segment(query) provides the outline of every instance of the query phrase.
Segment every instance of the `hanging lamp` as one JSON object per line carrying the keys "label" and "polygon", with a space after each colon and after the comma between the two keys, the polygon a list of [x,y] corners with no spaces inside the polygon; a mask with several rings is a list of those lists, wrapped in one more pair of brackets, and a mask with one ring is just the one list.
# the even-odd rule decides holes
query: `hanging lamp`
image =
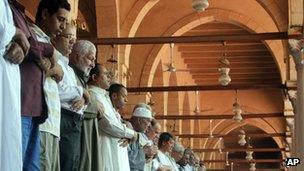
{"label": "hanging lamp", "polygon": [[197,12],[205,11],[209,6],[209,4],[208,0],[192,0],[192,8]]}
{"label": "hanging lamp", "polygon": [[241,122],[243,119],[241,113],[242,115],[242,111],[239,102],[238,104],[238,99],[237,94],[238,96],[238,92],[236,89],[236,95],[235,102],[233,104],[233,114],[234,112],[233,120],[238,121],[236,122]]}

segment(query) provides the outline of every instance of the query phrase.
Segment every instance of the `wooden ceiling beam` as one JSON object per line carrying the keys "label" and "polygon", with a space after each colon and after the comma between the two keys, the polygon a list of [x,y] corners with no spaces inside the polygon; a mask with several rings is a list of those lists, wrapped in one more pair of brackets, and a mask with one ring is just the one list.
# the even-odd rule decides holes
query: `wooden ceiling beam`
{"label": "wooden ceiling beam", "polygon": [[233,41],[247,41],[270,40],[275,40],[292,39],[290,38],[297,39],[301,39],[303,35],[297,34],[299,35],[288,35],[288,32],[267,32],[269,33],[264,33],[244,34],[222,35],[199,36],[183,36],[161,37],[135,37],[113,38],[99,38],[91,40],[93,42],[98,45],[110,45],[117,44],[115,45],[121,44],[119,45],[126,44],[154,44],[177,43],[189,43],[210,42]]}
{"label": "wooden ceiling beam", "polygon": [[[248,76],[246,77],[230,76],[231,80],[232,78],[232,83],[239,82],[249,82],[247,83],[255,82],[259,82],[263,83],[264,81],[267,82],[280,82],[280,77],[278,76],[264,76],[258,75],[260,76]],[[202,82],[202,83],[213,82],[218,83],[218,80],[220,76],[218,74],[218,77],[205,77],[201,76],[197,77],[192,77],[195,81],[199,83]]]}
{"label": "wooden ceiling beam", "polygon": [[[230,74],[228,75],[232,78],[249,78],[253,77],[254,78],[261,77],[276,78],[280,78],[279,74],[277,73],[232,73],[234,74]],[[194,79],[207,78],[216,78],[218,79],[220,75],[219,73],[198,73],[196,74],[192,74],[192,78]],[[265,75],[266,74],[268,75]]]}
{"label": "wooden ceiling beam", "polygon": [[[213,137],[210,137],[210,134],[174,134],[174,135],[179,137],[180,138],[218,138],[223,137],[224,139],[229,138],[238,138],[239,134],[213,134],[212,133]],[[247,137],[256,138],[275,137],[291,137],[291,135],[290,134],[282,133],[246,133],[246,134]]]}
{"label": "wooden ceiling beam", "polygon": [[[229,67],[233,69],[235,68],[239,68],[258,67],[272,67],[277,65],[273,62],[271,62],[265,63],[267,62],[262,63],[258,63],[258,61],[254,63],[252,62],[246,62],[242,63],[240,62],[236,62],[230,63]],[[213,63],[197,64],[191,63],[193,64],[186,64],[187,66],[187,68],[192,69],[209,68],[218,68],[223,67],[223,64],[219,63]]]}
{"label": "wooden ceiling beam", "polygon": [[[270,66],[272,67],[256,68],[231,68],[230,72],[228,73],[245,73],[256,72],[258,71],[262,73],[265,73],[277,71],[277,70],[276,66]],[[218,68],[201,68],[199,69],[189,69],[189,71],[191,74],[204,73],[211,73],[216,72],[214,73],[219,73],[218,70]]]}
{"label": "wooden ceiling beam", "polygon": [[[243,80],[239,81],[233,80],[229,83],[231,84],[276,84],[274,83],[279,84],[280,82],[279,78],[278,80],[246,80],[248,81]],[[195,79],[195,82],[196,84],[205,86],[219,84],[218,81],[196,81]],[[294,89],[296,88],[291,88]],[[265,74],[267,74],[266,72]]]}
{"label": "wooden ceiling beam", "polygon": [[231,84],[227,86],[215,85],[201,86],[197,85],[183,86],[170,86],[150,87],[129,87],[127,88],[128,92],[161,92],[180,91],[209,91],[228,90],[240,90],[259,89],[286,89],[286,86],[283,84]]}
{"label": "wooden ceiling beam", "polygon": [[[279,159],[254,159],[250,161],[249,161],[245,159],[228,159],[228,162],[231,163],[231,162],[236,163],[280,163],[284,161],[285,160]],[[224,163],[227,161],[225,160],[204,160],[201,162],[206,163]]]}
{"label": "wooden ceiling beam", "polygon": [[[177,47],[181,46],[184,47],[202,46],[212,46],[210,45],[215,46],[223,46],[222,43],[223,42],[203,42],[199,43],[191,43],[193,44],[185,43],[181,43],[177,44]],[[229,46],[244,46],[248,45],[246,46],[255,45],[265,45],[260,41],[252,41],[248,42],[236,41],[226,41]]]}
{"label": "wooden ceiling beam", "polygon": [[[221,57],[223,56],[223,52],[219,51],[215,51],[211,52],[181,52],[181,57],[184,58],[197,58],[214,57]],[[233,52],[227,52],[227,56],[226,56],[228,59],[240,56],[270,56],[270,54],[268,50],[260,51],[253,51],[247,50],[249,51]]]}
{"label": "wooden ceiling beam", "polygon": [[[251,151],[258,152],[275,152],[288,151],[284,148],[252,148]],[[224,152],[245,152],[249,150],[246,148],[223,148],[225,149],[221,149],[221,151]],[[191,149],[195,152],[201,153],[204,152],[204,153],[207,152],[220,152],[220,150],[220,149]]]}
{"label": "wooden ceiling beam", "polygon": [[[261,56],[241,56],[230,58],[231,57],[226,58],[232,63],[233,62],[254,62],[258,61],[269,62],[273,62],[273,58],[269,55],[263,55]],[[194,57],[187,57],[183,59],[186,64],[196,63],[200,64],[205,63],[219,63],[220,56],[215,57],[211,57],[210,56],[206,57],[202,57],[200,58]]]}
{"label": "wooden ceiling beam", "polygon": [[266,45],[260,44],[256,45],[228,45],[225,47],[219,45],[217,46],[178,46],[178,51],[183,52],[196,52],[217,51],[215,52],[222,51],[226,52],[239,51],[250,51],[248,50],[255,51],[263,51],[267,50],[265,46]]}
{"label": "wooden ceiling beam", "polygon": [[[169,114],[167,115],[157,115],[156,114],[155,119],[160,120],[210,120],[227,119],[232,119],[234,115],[232,114],[210,114],[192,115],[173,115]],[[260,118],[272,118],[276,117],[285,118],[293,118],[293,116],[284,116],[283,113],[262,113],[260,114],[242,114],[243,119]]]}
{"label": "wooden ceiling beam", "polygon": [[[234,84],[234,82],[254,82],[256,81],[261,82],[267,81],[272,82],[276,82],[280,81],[280,77],[277,76],[272,78],[267,76],[261,77],[262,76],[256,77],[234,77],[230,76]],[[218,82],[218,78],[212,78],[204,77],[206,78],[201,77],[199,78],[195,78],[195,81],[200,82]]]}
{"label": "wooden ceiling beam", "polygon": [[[241,76],[239,77],[245,76],[243,77],[251,75],[252,76],[256,75],[257,76],[265,74],[262,72],[252,72],[250,73],[231,73],[231,74],[229,73],[230,76]],[[198,76],[198,77],[202,76],[211,77],[215,76],[219,76],[219,75],[218,71],[217,73],[199,73],[191,75],[194,77]],[[270,72],[272,73],[268,73],[266,74],[273,75],[278,75],[278,73],[276,72]]]}

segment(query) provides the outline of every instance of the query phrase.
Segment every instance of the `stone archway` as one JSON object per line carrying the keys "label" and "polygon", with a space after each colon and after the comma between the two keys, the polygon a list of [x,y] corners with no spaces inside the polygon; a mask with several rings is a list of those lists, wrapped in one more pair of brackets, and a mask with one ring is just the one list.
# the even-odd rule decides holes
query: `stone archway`
{"label": "stone archway", "polygon": [[[233,23],[240,25],[253,32],[259,33],[267,31],[262,28],[264,27],[257,25],[259,24],[245,17],[239,18],[240,14],[231,11],[215,9],[216,10],[210,10],[205,13],[198,16],[193,14],[184,18],[180,20],[168,29],[166,31],[162,36],[168,36],[170,35],[175,36],[179,36],[183,34],[189,30],[199,25],[210,22],[215,21],[220,21],[224,22]],[[146,61],[144,65],[148,67],[144,67],[142,73],[141,71],[140,83],[139,85],[143,86],[147,86],[151,85],[151,81],[152,77],[151,73],[153,73],[160,57],[159,53],[162,46],[160,45],[154,45],[151,49]],[[286,79],[286,73],[284,59],[285,53],[285,49],[282,41],[266,41],[266,46],[268,46],[270,50],[279,69],[281,77],[283,83]],[[225,16],[225,18],[222,17]]]}

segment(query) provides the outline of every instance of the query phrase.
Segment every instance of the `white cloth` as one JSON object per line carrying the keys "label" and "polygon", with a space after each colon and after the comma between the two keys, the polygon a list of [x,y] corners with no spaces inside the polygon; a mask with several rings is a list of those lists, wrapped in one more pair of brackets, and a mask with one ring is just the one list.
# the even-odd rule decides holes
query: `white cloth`
{"label": "white cloth", "polygon": [[153,161],[152,171],[153,169],[153,171],[158,169],[160,167],[165,166],[171,168],[172,171],[177,171],[179,170],[177,165],[174,159],[168,154],[164,153],[159,150],[158,149],[157,156]]}
{"label": "white cloth", "polygon": [[152,146],[153,145],[153,141],[149,140],[145,133],[139,133],[139,142],[141,146],[142,147],[147,145],[148,146]]}
{"label": "white cloth", "polygon": [[127,147],[120,147],[118,141],[122,138],[127,138],[131,139],[135,135],[135,131],[126,127],[121,121],[119,113],[115,111],[108,95],[106,91],[100,88],[96,87],[90,87],[90,91],[95,91],[95,94],[97,94],[96,99],[103,105],[104,109],[104,113],[101,118],[99,122],[100,138],[101,144],[102,160],[103,166],[102,171],[130,171],[129,163]]}
{"label": "white cloth", "polygon": [[83,87],[79,86],[77,82],[76,76],[74,71],[69,65],[69,59],[61,54],[57,51],[55,51],[59,56],[58,64],[62,67],[63,73],[64,73],[63,78],[59,83],[58,86],[60,99],[62,108],[75,112],[79,114],[83,114],[85,108],[84,107],[78,111],[72,110],[71,106],[75,100],[79,100],[82,98],[83,94]]}
{"label": "white cloth", "polygon": [[[47,77],[44,82],[43,88],[44,92],[45,99],[48,109],[48,117],[44,123],[40,125],[39,126],[39,130],[42,131],[50,133],[55,136],[59,138],[60,136],[60,123],[61,119],[60,112],[60,101],[58,87],[56,81],[54,81],[51,77]],[[30,28],[35,34],[39,42],[47,43],[51,43],[49,36],[46,35],[40,28],[33,24],[32,25],[31,23]]]}
{"label": "white cloth", "polygon": [[133,116],[146,118],[151,119],[153,119],[151,111],[148,109],[143,107],[139,107],[135,109],[133,113]]}
{"label": "white cloth", "polygon": [[183,171],[193,171],[194,169],[191,165],[187,164],[187,165],[183,167],[182,166],[180,170]]}
{"label": "white cloth", "polygon": [[146,162],[144,167],[144,171],[152,171],[152,165],[153,159],[152,161]]}
{"label": "white cloth", "polygon": [[184,167],[184,170],[187,171],[192,171],[193,169],[193,167],[188,164]]}
{"label": "white cloth", "polygon": [[14,35],[15,35],[16,29],[14,25],[12,14],[9,6],[7,0],[1,0],[0,3],[0,69],[0,78],[1,82],[0,87],[0,171],[22,171],[22,152],[21,129],[21,96],[20,91],[21,91],[19,66],[12,64],[3,58],[4,53],[6,45],[8,45]]}

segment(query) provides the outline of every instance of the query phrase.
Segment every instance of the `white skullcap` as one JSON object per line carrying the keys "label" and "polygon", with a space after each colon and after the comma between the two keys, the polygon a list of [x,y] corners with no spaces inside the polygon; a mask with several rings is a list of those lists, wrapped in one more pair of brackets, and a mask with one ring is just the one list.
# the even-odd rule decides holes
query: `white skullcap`
{"label": "white skullcap", "polygon": [[144,107],[139,107],[135,109],[133,113],[133,116],[138,117],[148,118],[149,119],[153,119],[152,114],[150,110]]}

